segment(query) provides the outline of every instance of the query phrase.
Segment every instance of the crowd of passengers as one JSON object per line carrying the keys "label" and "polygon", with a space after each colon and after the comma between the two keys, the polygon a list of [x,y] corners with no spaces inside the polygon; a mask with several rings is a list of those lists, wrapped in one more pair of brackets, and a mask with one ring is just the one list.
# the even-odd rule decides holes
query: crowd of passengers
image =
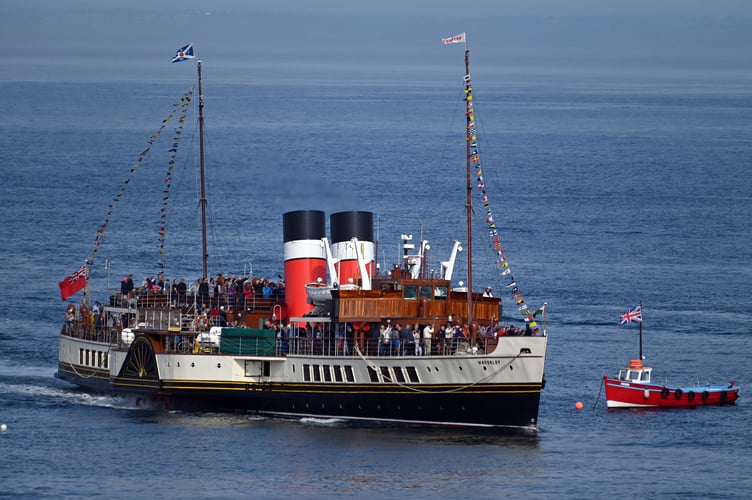
{"label": "crowd of passengers", "polygon": [[[309,323],[299,328],[267,321],[264,328],[276,331],[278,351],[284,354],[289,352],[291,345],[312,345],[314,352],[333,353],[344,355],[356,354],[354,346],[358,346],[362,354],[383,356],[426,355],[446,355],[473,350],[471,333],[468,325],[441,324],[437,331],[433,325],[408,324],[395,323],[393,327],[391,321],[381,324],[378,330],[358,325],[348,325],[345,329],[334,332],[317,323]],[[494,326],[478,326],[476,334],[476,348],[483,349],[490,340],[505,336],[528,336],[533,334],[528,324],[524,330],[512,325],[506,326],[498,324]]]}
{"label": "crowd of passengers", "polygon": [[137,298],[160,297],[169,298],[169,303],[176,306],[189,306],[193,304],[206,308],[216,305],[239,310],[243,309],[244,305],[257,299],[266,299],[270,301],[280,301],[284,299],[285,293],[284,280],[274,281],[264,278],[254,278],[233,275],[226,278],[222,273],[217,274],[216,278],[200,278],[188,284],[185,278],[169,280],[165,278],[162,272],[155,276],[145,277],[137,288],[132,274],[122,279],[120,287],[120,306],[125,307],[134,306]]}
{"label": "crowd of passengers", "polygon": [[[120,294],[111,298],[110,304],[135,309],[139,299],[159,298],[176,307],[196,306],[196,316],[207,320],[207,328],[213,326],[242,326],[239,315],[232,312],[245,310],[257,302],[267,306],[271,303],[284,300],[285,289],[283,280],[275,281],[265,278],[252,278],[234,275],[227,277],[220,273],[214,278],[199,278],[188,285],[184,278],[170,280],[165,278],[162,272],[155,276],[145,277],[138,287],[134,281],[133,273],[123,277],[120,284]],[[65,321],[63,325],[64,332],[95,338],[106,328],[120,328],[134,327],[135,317],[127,314],[122,314],[117,317],[110,315],[105,318],[102,305],[97,301],[90,308],[82,304],[78,311],[72,303],[67,309]]]}

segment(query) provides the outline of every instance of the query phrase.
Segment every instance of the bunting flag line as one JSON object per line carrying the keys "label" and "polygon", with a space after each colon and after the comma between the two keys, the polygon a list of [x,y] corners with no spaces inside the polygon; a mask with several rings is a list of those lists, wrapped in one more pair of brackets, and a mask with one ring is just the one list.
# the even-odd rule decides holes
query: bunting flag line
{"label": "bunting flag line", "polygon": [[104,222],[96,232],[96,236],[89,262],[92,263],[96,260],[99,250],[104,240],[105,233],[115,209],[124,196],[127,187],[142,164],[147,157],[152,147],[160,137],[162,132],[168,125],[179,110],[184,110],[190,103],[194,88],[191,88],[174,104],[171,112],[162,122],[162,124],[156,132],[150,136],[147,142],[148,147],[139,154],[136,162],[132,165],[128,176],[108,206],[108,211]]}
{"label": "bunting flag line", "polygon": [[183,125],[185,123],[186,115],[190,102],[190,98],[186,99],[184,98],[178,103],[180,108],[180,114],[178,120],[178,124],[175,129],[171,147],[168,151],[170,153],[167,170],[162,191],[162,206],[160,210],[159,235],[159,258],[158,263],[161,269],[164,269],[165,242],[166,230],[168,215],[168,207],[171,183],[177,155],[178,148],[180,143]]}
{"label": "bunting flag line", "polygon": [[[530,327],[534,334],[540,334],[540,329],[535,320],[535,315],[526,304],[512,273],[510,265],[506,257],[501,241],[501,236],[497,227],[486,189],[486,182],[483,170],[478,146],[471,78],[469,73],[464,78],[464,99],[466,103],[466,139],[469,143],[469,158],[471,166],[475,173],[475,186],[479,193],[479,198],[485,214],[484,218],[488,228],[489,243],[495,254],[496,262],[499,266],[501,275],[508,280],[505,288],[510,290],[511,294],[517,305],[516,309],[521,313],[525,321]],[[461,43],[466,41],[465,32],[442,40],[443,44]]]}
{"label": "bunting flag line", "polygon": [[642,323],[641,306],[638,306],[632,310],[628,310],[620,316],[620,324],[628,324],[634,321],[635,322]]}
{"label": "bunting flag line", "polygon": [[194,58],[194,50],[191,42],[189,44],[182,47],[177,50],[175,55],[172,60],[172,63],[180,62]]}
{"label": "bunting flag line", "polygon": [[69,276],[68,276],[58,283],[60,290],[62,300],[65,300],[84,288],[87,283],[87,268],[85,262],[78,271]]}

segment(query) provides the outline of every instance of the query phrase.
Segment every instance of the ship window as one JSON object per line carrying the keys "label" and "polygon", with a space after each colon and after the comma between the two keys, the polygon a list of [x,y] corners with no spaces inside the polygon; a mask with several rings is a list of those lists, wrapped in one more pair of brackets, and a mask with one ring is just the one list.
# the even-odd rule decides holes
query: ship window
{"label": "ship window", "polygon": [[394,367],[395,380],[400,383],[405,383],[405,379],[403,371],[401,367]]}
{"label": "ship window", "polygon": [[345,372],[346,378],[348,382],[355,382],[354,375],[351,365],[347,365],[343,368],[345,368]]}
{"label": "ship window", "polygon": [[431,299],[433,296],[433,288],[430,286],[421,286],[420,289],[420,297],[423,298]]}
{"label": "ship window", "polygon": [[90,351],[88,348],[85,352],[85,363],[86,365],[90,365]]}
{"label": "ship window", "polygon": [[101,351],[97,351],[97,365],[98,367],[102,367],[103,363],[103,352]]}
{"label": "ship window", "polygon": [[414,383],[418,383],[419,381],[418,375],[416,370],[414,366],[408,366],[407,369],[408,379],[409,377],[410,382]]}
{"label": "ship window", "polygon": [[436,286],[434,290],[434,298],[437,300],[445,300],[447,296],[447,290],[448,290],[446,286]]}
{"label": "ship window", "polygon": [[643,371],[641,375],[641,379],[644,381],[649,381],[650,379],[649,372],[645,371]]}
{"label": "ship window", "polygon": [[303,365],[303,370],[304,380],[308,382],[309,381],[311,380],[310,373],[310,366],[306,364]]}
{"label": "ship window", "polygon": [[381,371],[382,377],[384,382],[390,382],[392,381],[392,377],[389,372],[389,368],[385,366],[381,366]]}
{"label": "ship window", "polygon": [[263,376],[268,377],[270,376],[270,369],[271,363],[268,361],[264,361],[263,364]]}
{"label": "ship window", "polygon": [[103,362],[103,366],[104,368],[108,368],[108,354],[106,353],[105,352]]}
{"label": "ship window", "polygon": [[376,371],[373,367],[369,366],[368,367],[369,378],[371,382],[378,382],[379,380],[378,375]]}
{"label": "ship window", "polygon": [[323,365],[323,369],[324,381],[328,382],[332,381],[330,368],[329,365]]}
{"label": "ship window", "polygon": [[82,348],[80,348],[79,355],[79,364],[81,364],[81,366],[84,362],[84,349]]}
{"label": "ship window", "polygon": [[417,298],[417,286],[415,285],[405,285],[403,291],[404,295],[403,295],[405,299],[412,300],[418,299]]}
{"label": "ship window", "polygon": [[334,370],[334,377],[336,382],[341,382],[343,381],[341,368],[338,364],[333,366]]}
{"label": "ship window", "polygon": [[314,381],[319,382],[321,381],[321,377],[320,368],[318,365],[313,365],[313,371]]}

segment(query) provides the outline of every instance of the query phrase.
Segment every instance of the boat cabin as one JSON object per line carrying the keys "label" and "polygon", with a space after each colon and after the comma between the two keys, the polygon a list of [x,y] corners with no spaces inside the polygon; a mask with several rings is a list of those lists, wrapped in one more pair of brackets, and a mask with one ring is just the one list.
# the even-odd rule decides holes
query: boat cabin
{"label": "boat cabin", "polygon": [[652,368],[644,367],[640,360],[630,360],[630,367],[620,369],[617,378],[622,381],[645,383],[650,383]]}

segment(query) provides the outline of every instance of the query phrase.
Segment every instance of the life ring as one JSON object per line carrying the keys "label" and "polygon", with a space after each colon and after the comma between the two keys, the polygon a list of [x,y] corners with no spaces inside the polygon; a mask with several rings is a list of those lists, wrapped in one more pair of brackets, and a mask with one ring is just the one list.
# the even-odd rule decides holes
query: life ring
{"label": "life ring", "polygon": [[709,391],[705,390],[706,391],[703,391],[701,396],[702,400],[703,401],[707,401],[709,398]]}
{"label": "life ring", "polygon": [[694,400],[695,396],[695,392],[693,391],[689,391],[687,394],[687,400],[690,402]]}
{"label": "life ring", "polygon": [[209,323],[208,324],[208,319],[206,315],[201,315],[196,318],[194,323],[196,328],[203,330],[207,328]]}
{"label": "life ring", "polygon": [[677,400],[682,398],[683,393],[682,389],[676,389],[675,392],[675,397]]}
{"label": "life ring", "polygon": [[661,397],[664,399],[668,398],[670,392],[668,388],[666,387],[664,387],[661,392]]}

